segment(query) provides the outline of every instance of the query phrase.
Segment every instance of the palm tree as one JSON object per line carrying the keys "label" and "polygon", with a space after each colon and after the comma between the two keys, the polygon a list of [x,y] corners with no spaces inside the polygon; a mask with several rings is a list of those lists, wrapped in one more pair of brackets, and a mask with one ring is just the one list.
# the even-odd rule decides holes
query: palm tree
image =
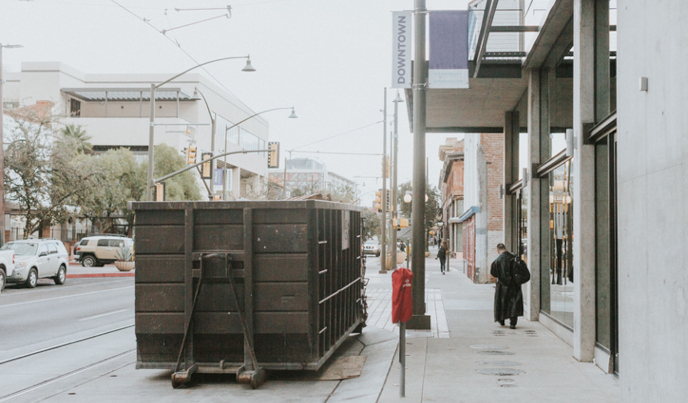
{"label": "palm tree", "polygon": [[90,142],[91,136],[87,135],[85,130],[83,129],[81,125],[70,124],[61,129],[61,133],[64,138],[70,140],[74,142],[78,153],[90,154],[92,151],[92,146]]}

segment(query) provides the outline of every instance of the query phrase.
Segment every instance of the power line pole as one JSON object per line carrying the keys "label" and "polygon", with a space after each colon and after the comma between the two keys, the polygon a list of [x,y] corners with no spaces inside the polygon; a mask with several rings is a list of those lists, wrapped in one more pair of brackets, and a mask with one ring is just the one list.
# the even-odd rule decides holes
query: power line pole
{"label": "power line pole", "polygon": [[414,42],[413,95],[413,125],[414,137],[413,170],[412,217],[412,270],[414,274],[412,283],[413,295],[413,316],[406,326],[410,329],[430,329],[430,316],[425,314],[425,264],[424,227],[426,182],[424,172],[426,121],[426,97],[427,75],[426,53],[425,38],[427,9],[425,0],[415,0],[414,21]]}
{"label": "power line pole", "polygon": [[386,231],[387,222],[386,217],[387,204],[386,195],[387,157],[386,142],[387,109],[387,87],[384,88],[383,129],[383,144],[382,167],[382,193],[381,198],[382,218],[380,228],[381,226],[381,238],[380,242],[381,246],[381,267],[379,273],[382,274],[387,274],[386,265],[386,252],[387,248]]}

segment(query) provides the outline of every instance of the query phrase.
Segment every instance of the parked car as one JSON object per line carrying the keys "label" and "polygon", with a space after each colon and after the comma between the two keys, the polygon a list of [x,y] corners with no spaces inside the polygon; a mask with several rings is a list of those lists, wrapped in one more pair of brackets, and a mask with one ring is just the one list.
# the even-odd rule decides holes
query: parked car
{"label": "parked car", "polygon": [[27,288],[35,288],[39,278],[52,278],[56,284],[61,285],[65,283],[69,256],[64,244],[58,240],[50,238],[27,240],[19,240],[6,243],[1,249],[13,251],[15,264],[13,276],[7,276],[7,283],[23,283]]}
{"label": "parked car", "polygon": [[373,240],[369,240],[364,243],[364,247],[363,254],[366,255],[374,255],[377,257],[379,257],[381,253],[380,250],[380,243],[377,241]]}
{"label": "parked car", "polygon": [[4,288],[8,277],[13,276],[14,270],[14,252],[11,250],[0,250],[0,293]]}
{"label": "parked car", "polygon": [[105,264],[112,263],[118,260],[117,254],[122,251],[125,246],[129,247],[133,247],[133,239],[115,235],[109,235],[107,236],[94,236],[83,238],[78,245],[76,249],[75,260],[80,263],[85,267],[102,266]]}

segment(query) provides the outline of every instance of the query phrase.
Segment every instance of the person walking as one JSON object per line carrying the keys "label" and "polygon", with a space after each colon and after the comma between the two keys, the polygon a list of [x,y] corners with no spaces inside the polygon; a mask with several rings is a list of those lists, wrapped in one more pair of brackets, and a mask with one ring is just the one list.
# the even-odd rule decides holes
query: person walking
{"label": "person walking", "polygon": [[507,250],[503,243],[498,243],[497,248],[499,255],[493,262],[491,266],[490,274],[497,279],[495,290],[494,305],[494,321],[505,327],[505,321],[508,317],[510,321],[510,328],[515,330],[517,322],[519,316],[523,316],[523,297],[521,289],[521,285],[514,281],[514,271],[516,268],[513,262],[515,256]]}
{"label": "person walking", "polygon": [[444,276],[445,273],[445,268],[446,258],[447,246],[446,242],[442,242],[437,253],[436,259],[439,259],[441,266],[441,271]]}

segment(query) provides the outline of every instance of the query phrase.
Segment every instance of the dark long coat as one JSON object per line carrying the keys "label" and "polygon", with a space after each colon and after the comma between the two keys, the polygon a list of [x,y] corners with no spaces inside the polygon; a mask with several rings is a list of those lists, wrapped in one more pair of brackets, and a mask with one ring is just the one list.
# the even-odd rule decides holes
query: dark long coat
{"label": "dark long coat", "polygon": [[494,260],[491,266],[490,274],[497,279],[494,303],[494,318],[496,322],[501,321],[513,317],[523,316],[523,297],[520,285],[506,284],[511,277],[511,261],[514,255],[509,252],[504,252]]}

